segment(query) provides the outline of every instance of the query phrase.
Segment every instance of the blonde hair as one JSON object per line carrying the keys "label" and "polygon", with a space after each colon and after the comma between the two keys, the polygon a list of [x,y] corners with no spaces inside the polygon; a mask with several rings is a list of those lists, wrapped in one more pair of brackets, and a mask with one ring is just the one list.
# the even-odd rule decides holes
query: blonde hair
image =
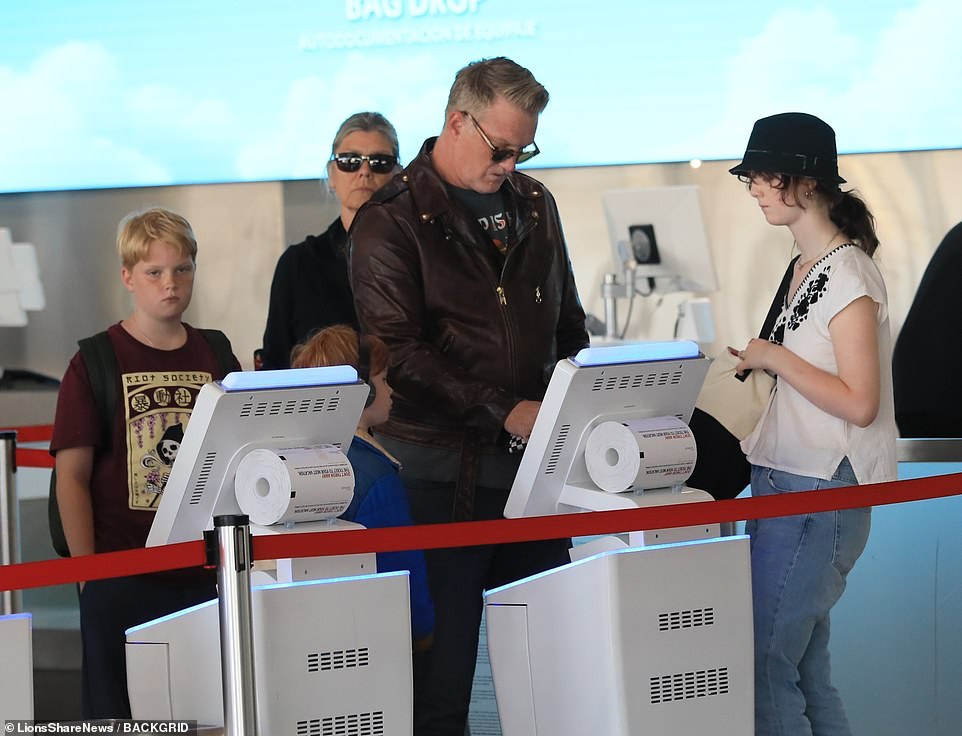
{"label": "blonde hair", "polygon": [[[360,359],[359,350],[361,335],[349,325],[333,325],[315,332],[304,341],[293,348],[291,356],[291,364],[292,368],[320,367],[338,365],[349,365],[360,371]],[[365,336],[364,340],[368,349],[368,376],[362,378],[368,379],[385,371],[388,367],[389,351],[384,342],[376,336]]]}
{"label": "blonde hair", "polygon": [[190,224],[184,217],[163,208],[151,208],[146,210],[133,212],[124,217],[118,226],[117,249],[123,267],[129,270],[146,257],[151,243],[156,240],[164,242],[179,249],[181,254],[196,262],[197,246],[196,240]]}

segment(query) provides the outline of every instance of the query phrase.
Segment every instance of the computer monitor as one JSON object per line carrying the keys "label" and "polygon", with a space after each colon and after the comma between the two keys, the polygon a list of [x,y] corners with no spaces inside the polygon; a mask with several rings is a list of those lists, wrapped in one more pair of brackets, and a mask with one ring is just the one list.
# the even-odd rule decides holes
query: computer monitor
{"label": "computer monitor", "polygon": [[648,280],[648,287],[644,291],[674,292],[681,291],[703,293],[715,291],[718,287],[701,213],[697,186],[667,186],[603,191],[602,199],[612,250],[616,261],[621,267],[634,274],[635,285],[641,280]]}
{"label": "computer monitor", "polygon": [[234,476],[239,463],[251,450],[331,444],[346,451],[352,439],[369,390],[367,384],[359,380],[355,369],[347,366],[230,373],[221,381],[204,385],[200,391],[175,459],[147,539],[147,547],[201,539],[205,529],[211,528],[214,515],[241,514],[234,492]]}
{"label": "computer monitor", "polygon": [[504,510],[505,517],[541,516],[587,510],[601,510],[638,507],[637,497],[632,493],[609,493],[598,488],[590,479],[585,459],[585,448],[590,432],[603,422],[674,416],[687,424],[707,371],[709,361],[694,342],[682,340],[628,344],[584,349],[572,358],[561,360],[554,370]]}

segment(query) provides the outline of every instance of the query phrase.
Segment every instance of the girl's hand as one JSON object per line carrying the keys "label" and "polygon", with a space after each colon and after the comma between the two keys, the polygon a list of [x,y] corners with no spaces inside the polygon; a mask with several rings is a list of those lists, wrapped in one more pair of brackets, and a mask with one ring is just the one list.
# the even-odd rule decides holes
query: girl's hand
{"label": "girl's hand", "polygon": [[737,357],[740,361],[736,367],[736,372],[740,374],[749,369],[760,369],[772,371],[773,352],[779,347],[766,340],[758,338],[752,338],[743,350],[738,350],[730,346],[727,349],[732,356]]}

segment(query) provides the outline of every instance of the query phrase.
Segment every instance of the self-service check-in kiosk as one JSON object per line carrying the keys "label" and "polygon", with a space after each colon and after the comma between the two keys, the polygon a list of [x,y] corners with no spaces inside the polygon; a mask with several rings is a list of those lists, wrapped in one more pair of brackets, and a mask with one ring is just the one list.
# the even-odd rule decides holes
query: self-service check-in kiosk
{"label": "self-service check-in kiosk", "polygon": [[[503,736],[579,736],[589,733],[623,736],[722,733],[748,736],[753,733],[753,648],[749,549],[746,536],[719,537],[718,524],[672,529],[652,530],[594,540],[574,550],[572,563],[485,593],[489,653]],[[709,494],[682,486],[694,464],[694,442],[686,427],[709,362],[691,342],[669,342],[590,349],[557,364],[504,513],[513,517],[711,501]]]}
{"label": "self-service check-in kiosk", "polygon": [[[251,530],[254,535],[361,527],[334,518],[351,500],[338,495],[350,465],[340,451],[349,448],[368,390],[351,367],[340,367],[228,374],[223,381],[202,387],[177,454],[147,542],[151,546],[201,539],[215,516],[274,513],[279,522]],[[374,554],[283,560],[250,576],[265,583],[252,589],[251,608],[257,723],[261,734],[371,734],[410,734],[413,727],[410,601],[407,572],[376,574]],[[203,725],[220,726],[224,721],[218,604],[215,600],[127,630],[128,689],[134,719],[194,719]],[[325,473],[338,499],[305,504],[295,482],[274,510],[274,490],[267,473],[246,479],[247,501],[236,491],[239,467],[257,451],[267,451],[284,463],[312,448],[322,450],[315,466],[297,465],[312,482]]]}

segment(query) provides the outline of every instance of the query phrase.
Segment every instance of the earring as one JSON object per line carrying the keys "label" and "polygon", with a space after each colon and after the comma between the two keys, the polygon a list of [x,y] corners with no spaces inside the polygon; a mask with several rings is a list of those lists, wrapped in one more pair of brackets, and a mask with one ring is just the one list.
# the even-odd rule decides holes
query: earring
{"label": "earring", "polygon": [[810,189],[805,192],[805,197],[810,200],[814,197],[814,189]]}

